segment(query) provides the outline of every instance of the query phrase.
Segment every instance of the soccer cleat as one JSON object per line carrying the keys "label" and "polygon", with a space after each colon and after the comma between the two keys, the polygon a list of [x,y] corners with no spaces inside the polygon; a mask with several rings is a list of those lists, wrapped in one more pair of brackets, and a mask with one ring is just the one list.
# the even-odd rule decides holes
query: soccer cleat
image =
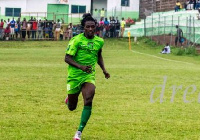
{"label": "soccer cleat", "polygon": [[66,97],[65,102],[66,105],[68,105],[68,97]]}
{"label": "soccer cleat", "polygon": [[73,139],[74,140],[81,140],[81,136],[82,132],[81,131],[77,131]]}

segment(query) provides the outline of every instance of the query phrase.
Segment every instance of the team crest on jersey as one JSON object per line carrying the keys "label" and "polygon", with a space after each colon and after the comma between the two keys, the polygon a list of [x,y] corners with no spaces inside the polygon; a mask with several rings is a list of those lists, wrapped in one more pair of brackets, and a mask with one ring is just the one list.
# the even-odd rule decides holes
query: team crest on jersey
{"label": "team crest on jersey", "polygon": [[88,42],[87,46],[88,46],[89,49],[93,49],[94,47],[94,43],[92,42]]}

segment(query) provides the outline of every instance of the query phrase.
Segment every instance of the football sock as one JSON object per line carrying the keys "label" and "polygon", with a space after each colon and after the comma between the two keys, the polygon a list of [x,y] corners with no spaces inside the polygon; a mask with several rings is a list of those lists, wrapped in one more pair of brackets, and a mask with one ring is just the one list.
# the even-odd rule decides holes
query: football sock
{"label": "football sock", "polygon": [[81,117],[81,121],[79,126],[78,131],[81,131],[82,132],[87,123],[87,122],[89,119],[91,114],[92,106],[84,106]]}

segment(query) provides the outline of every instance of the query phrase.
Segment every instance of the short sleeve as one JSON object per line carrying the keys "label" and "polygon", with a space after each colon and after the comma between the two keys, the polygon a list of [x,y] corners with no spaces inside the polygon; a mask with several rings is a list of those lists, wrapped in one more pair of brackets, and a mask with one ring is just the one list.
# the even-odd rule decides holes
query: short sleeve
{"label": "short sleeve", "polygon": [[65,52],[66,54],[74,56],[76,54],[79,42],[78,41],[76,38],[72,38],[69,43]]}
{"label": "short sleeve", "polygon": [[102,38],[101,47],[102,49],[104,45],[104,40]]}
{"label": "short sleeve", "polygon": [[99,48],[97,49],[102,49],[104,45],[104,39],[100,38],[99,36],[98,38],[98,42],[99,46],[98,44]]}

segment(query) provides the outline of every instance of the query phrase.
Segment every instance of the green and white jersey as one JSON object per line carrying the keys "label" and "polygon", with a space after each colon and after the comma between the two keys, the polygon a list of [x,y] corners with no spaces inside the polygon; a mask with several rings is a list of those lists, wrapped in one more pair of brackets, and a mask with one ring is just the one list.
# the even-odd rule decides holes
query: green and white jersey
{"label": "green and white jersey", "polygon": [[75,85],[75,83],[79,85],[80,84],[88,79],[93,80],[91,79],[95,80],[95,66],[98,60],[98,54],[99,50],[103,47],[104,43],[104,40],[101,38],[97,36],[96,35],[93,39],[89,39],[84,36],[84,33],[83,33],[76,36],[71,39],[66,50],[66,54],[73,56],[73,60],[79,64],[81,65],[88,66],[92,66],[92,73],[89,74],[73,66],[69,65],[68,68],[68,77],[67,81],[69,82],[72,81],[76,81],[71,88],[76,86]]}

